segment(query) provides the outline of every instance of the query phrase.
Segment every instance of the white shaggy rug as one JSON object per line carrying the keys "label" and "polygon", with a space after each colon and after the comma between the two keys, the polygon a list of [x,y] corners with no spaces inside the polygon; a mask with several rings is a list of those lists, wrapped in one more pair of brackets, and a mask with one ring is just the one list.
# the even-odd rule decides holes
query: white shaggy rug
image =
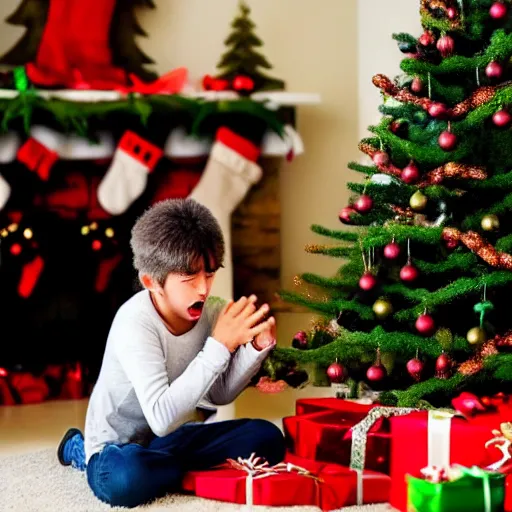
{"label": "white shaggy rug", "polygon": [[[121,512],[129,509],[112,507],[96,499],[88,486],[84,473],[60,465],[57,460],[55,450],[49,449],[37,452],[0,458],[0,512],[62,512]],[[184,495],[170,495],[149,505],[131,509],[152,512],[184,512],[247,511],[247,507]],[[269,507],[255,506],[253,511],[292,512],[319,512],[317,507]],[[362,507],[351,507],[342,510],[353,512],[389,512],[393,509],[386,505],[375,505]]]}

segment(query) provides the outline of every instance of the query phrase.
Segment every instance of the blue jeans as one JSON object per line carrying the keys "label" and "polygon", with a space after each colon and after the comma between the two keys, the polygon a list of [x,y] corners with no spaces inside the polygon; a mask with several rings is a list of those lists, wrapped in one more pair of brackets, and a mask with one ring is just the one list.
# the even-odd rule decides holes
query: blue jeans
{"label": "blue jeans", "polygon": [[108,445],[99,453],[93,454],[87,466],[87,477],[89,485],[96,496],[101,500],[114,506],[134,507],[151,501],[166,494],[180,490],[183,476],[188,470],[204,470],[225,462],[227,458],[248,457],[253,452],[269,461],[273,465],[283,460],[285,451],[283,435],[278,427],[264,420],[241,419],[208,424],[186,424],[165,437],[154,439],[147,448],[136,444]]}

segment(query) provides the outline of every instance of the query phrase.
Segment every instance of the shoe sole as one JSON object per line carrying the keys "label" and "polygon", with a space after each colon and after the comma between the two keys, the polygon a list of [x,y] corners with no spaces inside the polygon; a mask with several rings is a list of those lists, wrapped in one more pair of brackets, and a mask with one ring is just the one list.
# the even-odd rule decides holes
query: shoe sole
{"label": "shoe sole", "polygon": [[63,459],[63,453],[65,445],[69,439],[78,434],[83,438],[83,434],[80,430],[75,428],[70,428],[66,433],[60,443],[58,448],[57,455],[59,461],[61,465],[66,466],[72,465],[70,464],[72,463],[65,463]]}

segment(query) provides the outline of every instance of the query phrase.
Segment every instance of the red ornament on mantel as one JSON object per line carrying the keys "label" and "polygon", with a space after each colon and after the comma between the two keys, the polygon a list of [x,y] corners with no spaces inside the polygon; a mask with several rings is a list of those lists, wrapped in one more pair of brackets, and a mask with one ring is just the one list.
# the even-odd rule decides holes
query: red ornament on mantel
{"label": "red ornament on mantel", "polygon": [[250,77],[242,75],[237,75],[234,79],[232,83],[232,87],[235,91],[244,92],[252,92],[254,89],[254,81]]}

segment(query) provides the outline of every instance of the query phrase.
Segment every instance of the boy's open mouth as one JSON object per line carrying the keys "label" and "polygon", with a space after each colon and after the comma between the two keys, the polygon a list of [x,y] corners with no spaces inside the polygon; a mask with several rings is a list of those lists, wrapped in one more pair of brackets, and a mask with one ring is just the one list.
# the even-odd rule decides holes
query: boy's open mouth
{"label": "boy's open mouth", "polygon": [[191,316],[195,318],[200,317],[204,306],[204,301],[197,301],[188,308],[188,311]]}

